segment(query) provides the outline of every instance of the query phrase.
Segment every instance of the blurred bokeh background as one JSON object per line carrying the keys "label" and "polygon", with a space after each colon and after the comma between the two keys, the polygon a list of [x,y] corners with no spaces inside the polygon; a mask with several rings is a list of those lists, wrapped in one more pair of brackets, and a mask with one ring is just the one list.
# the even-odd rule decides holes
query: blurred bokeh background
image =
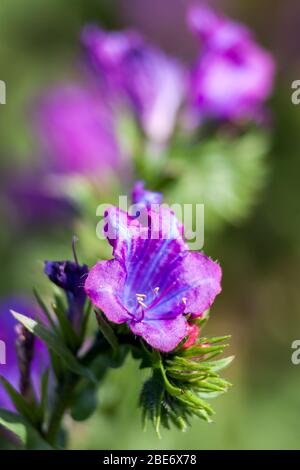
{"label": "blurred bokeh background", "polygon": [[[214,403],[217,412],[215,422],[210,425],[196,421],[188,432],[164,431],[162,441],[158,440],[152,429],[142,432],[137,402],[142,376],[137,364],[129,359],[123,369],[111,371],[99,391],[99,406],[96,414],[85,423],[66,422],[70,435],[70,447],[84,449],[140,449],[299,448],[300,424],[300,368],[291,363],[291,343],[300,337],[300,293],[299,286],[300,226],[299,207],[300,139],[300,108],[291,103],[291,82],[300,78],[300,7],[298,0],[232,0],[209,2],[219,7],[228,15],[246,23],[255,32],[259,42],[272,52],[277,62],[277,75],[275,89],[270,105],[271,117],[271,147],[266,164],[266,181],[250,213],[238,222],[224,224],[210,237],[207,233],[204,250],[220,262],[224,271],[223,294],[216,300],[206,334],[232,334],[231,352],[237,359],[224,375],[234,384],[232,390]],[[0,0],[0,79],[5,81],[7,88],[7,104],[0,106],[0,171],[1,191],[0,208],[1,220],[0,243],[0,296],[4,298],[16,294],[31,295],[33,286],[46,290],[41,272],[43,259],[62,259],[70,256],[70,239],[79,226],[74,226],[72,209],[64,203],[46,199],[42,205],[34,190],[39,182],[39,169],[44,163],[35,128],[35,102],[40,93],[57,81],[75,78],[81,66],[79,37],[82,27],[88,22],[98,22],[107,28],[118,29],[131,26],[141,31],[147,39],[188,63],[194,58],[196,45],[186,26],[185,16],[188,0],[26,0]],[[79,251],[81,259],[89,261],[89,245],[98,246],[95,231],[97,220],[94,205],[91,209],[92,219],[90,235],[82,235]],[[110,199],[104,189],[103,199]],[[17,181],[13,189],[10,180]]]}

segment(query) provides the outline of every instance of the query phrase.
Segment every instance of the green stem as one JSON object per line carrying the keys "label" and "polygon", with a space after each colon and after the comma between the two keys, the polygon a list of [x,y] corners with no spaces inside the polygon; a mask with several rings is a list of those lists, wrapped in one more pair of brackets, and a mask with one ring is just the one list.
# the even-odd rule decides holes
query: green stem
{"label": "green stem", "polygon": [[71,400],[73,390],[77,383],[80,378],[72,374],[66,378],[65,382],[61,388],[60,386],[57,393],[57,397],[56,401],[54,405],[53,411],[46,436],[47,441],[53,446],[55,446],[57,441],[57,436],[59,431],[61,427],[61,423],[65,412],[69,408]]}
{"label": "green stem", "polygon": [[[62,385],[58,387],[55,401],[47,432],[46,433],[45,438],[49,443],[50,445],[55,446],[57,441],[57,436],[61,427],[61,423],[65,413],[71,405],[71,401],[74,389],[82,378],[73,374],[67,374]],[[87,352],[81,361],[84,366],[89,367],[96,357],[100,354],[111,348],[108,342],[104,338],[104,340],[96,342]]]}
{"label": "green stem", "polygon": [[[82,378],[73,374],[67,374],[63,383],[57,390],[56,400],[54,405],[47,432],[46,433],[45,438],[49,443],[50,445],[55,446],[57,442],[57,438],[65,412],[70,407],[74,389]],[[101,338],[100,340],[96,341],[86,353],[81,362],[84,366],[89,367],[95,359],[100,356],[98,355],[112,348],[105,338]],[[127,335],[121,335],[118,337],[120,344],[126,344],[133,347],[139,345],[139,341]]]}
{"label": "green stem", "polygon": [[[82,377],[70,373],[66,375],[63,385],[59,386],[56,395],[56,399],[46,435],[46,440],[54,447],[57,441],[57,436],[61,427],[61,423],[63,419],[65,413],[68,409],[70,407],[74,389],[77,385],[81,378]],[[96,344],[91,347],[82,360],[82,362],[87,368],[99,354],[99,350]]]}

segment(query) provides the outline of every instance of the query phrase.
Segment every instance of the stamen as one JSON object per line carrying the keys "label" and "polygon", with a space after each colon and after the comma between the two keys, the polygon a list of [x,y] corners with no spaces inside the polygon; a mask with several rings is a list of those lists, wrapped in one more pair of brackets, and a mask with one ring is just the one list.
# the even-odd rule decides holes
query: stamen
{"label": "stamen", "polygon": [[156,294],[157,294],[160,288],[158,287],[157,287],[153,289],[153,293]]}
{"label": "stamen", "polygon": [[184,297],[183,296],[182,301],[186,306],[187,302],[187,299],[188,298]]}
{"label": "stamen", "polygon": [[138,299],[138,302],[141,307],[146,308],[147,308],[146,304],[140,299]]}
{"label": "stamen", "polygon": [[136,297],[138,298],[145,299],[147,297],[146,294],[138,294],[137,292]]}

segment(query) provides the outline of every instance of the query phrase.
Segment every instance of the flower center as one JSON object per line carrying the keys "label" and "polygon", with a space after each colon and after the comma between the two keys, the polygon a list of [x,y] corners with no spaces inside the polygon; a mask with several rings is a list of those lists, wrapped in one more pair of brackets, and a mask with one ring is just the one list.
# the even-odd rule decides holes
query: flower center
{"label": "flower center", "polygon": [[155,287],[150,295],[148,295],[148,300],[147,298],[147,294],[141,293],[136,293],[135,295],[138,306],[136,312],[136,321],[141,321],[144,319],[145,311],[153,302],[153,294],[155,298],[157,296],[159,291],[159,287]]}
{"label": "flower center", "polygon": [[146,294],[136,294],[136,298],[139,305],[143,308],[147,308],[146,304],[144,303],[147,296]]}

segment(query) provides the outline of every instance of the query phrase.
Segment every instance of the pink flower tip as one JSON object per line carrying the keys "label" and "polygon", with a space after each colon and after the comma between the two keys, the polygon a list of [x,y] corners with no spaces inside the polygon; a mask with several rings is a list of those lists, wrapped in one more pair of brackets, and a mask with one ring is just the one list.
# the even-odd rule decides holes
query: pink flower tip
{"label": "pink flower tip", "polygon": [[187,333],[188,337],[184,344],[182,346],[183,349],[187,349],[194,345],[197,340],[200,333],[200,328],[198,325],[189,323],[187,327]]}

